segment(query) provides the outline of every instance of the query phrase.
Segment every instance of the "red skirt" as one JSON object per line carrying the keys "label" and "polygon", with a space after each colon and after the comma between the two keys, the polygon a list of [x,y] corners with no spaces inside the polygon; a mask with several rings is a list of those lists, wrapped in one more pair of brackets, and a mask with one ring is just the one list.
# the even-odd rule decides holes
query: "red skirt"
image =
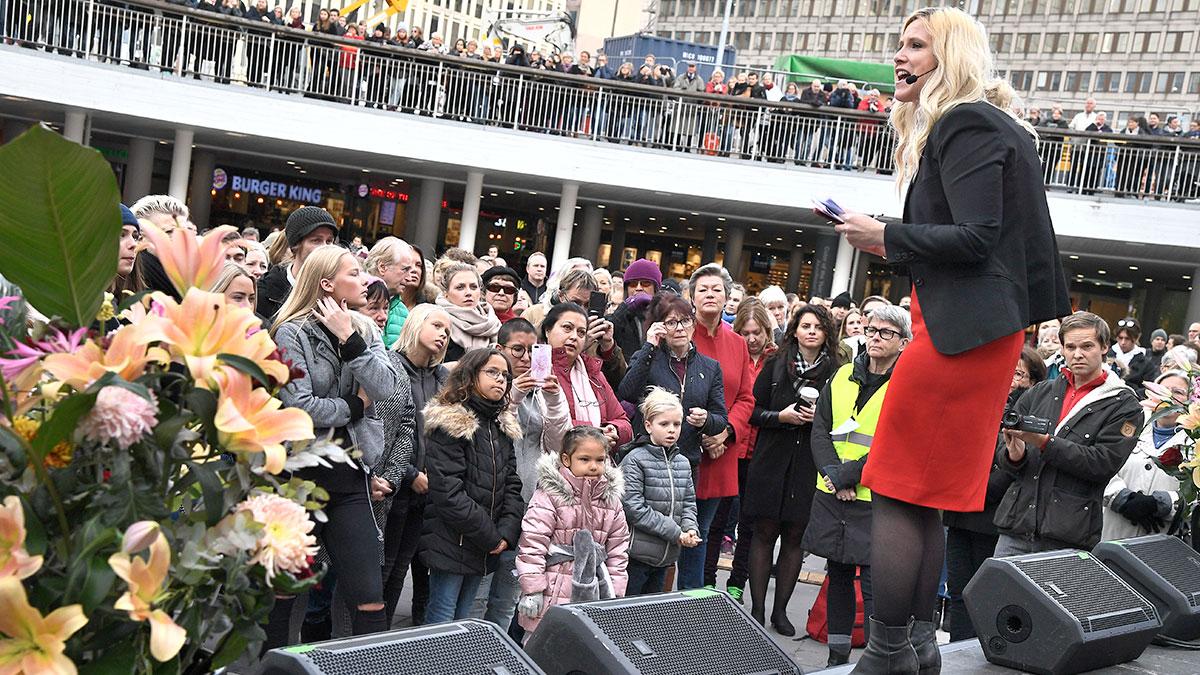
{"label": "red skirt", "polygon": [[925,507],[966,512],[983,511],[989,474],[997,444],[999,424],[1025,337],[1021,331],[956,355],[942,355],[932,345],[914,289],[911,306],[913,339],[895,365],[861,482],[875,492],[891,498]]}

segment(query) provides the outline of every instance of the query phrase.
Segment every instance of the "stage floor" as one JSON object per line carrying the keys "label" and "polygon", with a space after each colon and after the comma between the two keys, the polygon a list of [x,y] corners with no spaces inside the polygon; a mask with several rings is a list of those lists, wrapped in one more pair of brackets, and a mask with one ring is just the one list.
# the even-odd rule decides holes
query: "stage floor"
{"label": "stage floor", "polygon": [[[1200,674],[1200,652],[1166,648],[1151,645],[1136,661],[1088,672],[1100,675],[1109,674],[1172,675]],[[1013,674],[1023,672],[988,663],[977,640],[971,640],[941,646],[943,660],[942,671],[945,675],[975,673]],[[853,663],[845,666],[813,672],[829,675],[843,675],[852,671]]]}

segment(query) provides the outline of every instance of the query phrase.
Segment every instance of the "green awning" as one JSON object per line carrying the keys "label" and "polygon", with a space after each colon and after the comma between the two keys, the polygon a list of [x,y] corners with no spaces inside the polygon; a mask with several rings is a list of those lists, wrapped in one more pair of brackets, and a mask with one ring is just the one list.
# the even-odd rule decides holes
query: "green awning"
{"label": "green awning", "polygon": [[894,66],[889,64],[861,62],[849,60],[796,55],[788,55],[777,57],[774,70],[793,73],[797,76],[790,79],[802,85],[815,78],[825,81],[848,80],[857,84],[879,89],[881,93],[893,94],[895,81]]}

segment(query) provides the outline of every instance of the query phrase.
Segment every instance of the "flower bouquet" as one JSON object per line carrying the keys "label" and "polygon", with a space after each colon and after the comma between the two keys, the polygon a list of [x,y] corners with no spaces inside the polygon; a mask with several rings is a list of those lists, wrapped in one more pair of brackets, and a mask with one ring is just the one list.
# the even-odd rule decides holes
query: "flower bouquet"
{"label": "flower bouquet", "polygon": [[[314,526],[326,495],[312,483],[279,477],[287,469],[347,460],[339,446],[314,439],[313,424],[305,412],[284,408],[275,393],[296,374],[251,312],[205,290],[225,263],[222,227],[201,239],[183,227],[170,236],[146,224],[142,231],[183,300],[156,293],[106,301],[104,289],[115,276],[121,225],[113,173],[98,153],[69,142],[40,126],[0,149],[0,183],[14,188],[0,193],[0,272],[6,280],[0,300],[0,673],[206,672],[257,652],[275,596],[299,593],[316,583]],[[116,317],[120,327],[106,333],[95,327]]]}

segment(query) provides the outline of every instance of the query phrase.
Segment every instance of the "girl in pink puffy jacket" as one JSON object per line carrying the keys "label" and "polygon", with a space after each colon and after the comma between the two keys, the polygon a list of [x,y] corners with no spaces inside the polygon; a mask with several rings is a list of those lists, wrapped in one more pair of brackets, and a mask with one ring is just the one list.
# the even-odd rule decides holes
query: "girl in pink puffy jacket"
{"label": "girl in pink puffy jacket", "polygon": [[600,429],[589,426],[574,427],[564,438],[562,454],[545,454],[537,463],[538,483],[523,520],[516,565],[522,596],[518,605],[519,622],[528,631],[534,631],[546,611],[554,605],[624,596],[629,535],[621,500],[625,486],[621,470],[607,460],[608,439]]}

